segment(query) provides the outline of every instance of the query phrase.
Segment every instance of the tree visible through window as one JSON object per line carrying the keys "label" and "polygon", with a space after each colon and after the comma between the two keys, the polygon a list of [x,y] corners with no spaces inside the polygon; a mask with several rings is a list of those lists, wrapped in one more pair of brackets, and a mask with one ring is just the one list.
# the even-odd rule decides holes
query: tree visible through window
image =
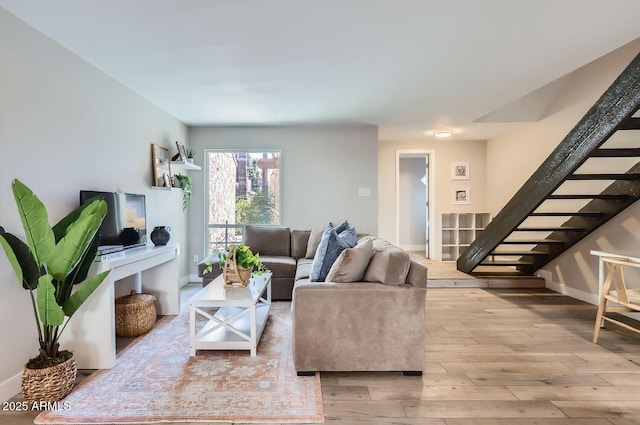
{"label": "tree visible through window", "polygon": [[274,151],[251,152],[247,151],[226,151],[208,150],[206,155],[207,163],[207,204],[208,254],[223,250],[228,243],[237,243],[241,241],[244,226],[248,224],[280,224],[280,152]]}

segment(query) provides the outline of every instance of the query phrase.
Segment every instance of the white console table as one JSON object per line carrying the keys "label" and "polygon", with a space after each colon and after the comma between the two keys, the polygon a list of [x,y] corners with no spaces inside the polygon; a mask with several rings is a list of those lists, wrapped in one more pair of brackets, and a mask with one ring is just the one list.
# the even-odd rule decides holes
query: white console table
{"label": "white console table", "polygon": [[165,246],[148,246],[126,250],[126,257],[104,262],[97,262],[92,266],[91,273],[97,273],[107,270],[112,270],[107,277],[74,315],[61,337],[61,347],[72,351],[80,369],[108,369],[114,367],[116,355],[115,312],[116,282],[134,275],[139,278],[143,292],[155,295],[157,299],[156,306],[159,315],[177,315],[179,311],[179,268],[178,264],[179,244],[170,244]]}

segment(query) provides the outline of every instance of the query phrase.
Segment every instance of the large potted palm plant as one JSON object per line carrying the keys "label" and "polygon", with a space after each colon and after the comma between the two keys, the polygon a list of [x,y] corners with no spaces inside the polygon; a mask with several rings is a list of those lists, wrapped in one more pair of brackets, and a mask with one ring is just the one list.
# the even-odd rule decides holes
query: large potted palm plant
{"label": "large potted palm plant", "polygon": [[[70,351],[60,350],[59,339],[69,320],[83,303],[105,278],[109,271],[88,277],[89,268],[94,260],[99,242],[98,231],[107,211],[106,203],[100,199],[95,199],[75,209],[52,227],[49,223],[47,211],[44,205],[30,189],[17,179],[12,182],[12,189],[26,238],[27,243],[0,227],[0,242],[19,282],[30,296],[38,334],[39,354],[28,361],[23,372],[22,393],[28,401],[57,401],[65,397],[71,390],[75,382],[77,366]],[[81,283],[74,292],[73,287]]]}

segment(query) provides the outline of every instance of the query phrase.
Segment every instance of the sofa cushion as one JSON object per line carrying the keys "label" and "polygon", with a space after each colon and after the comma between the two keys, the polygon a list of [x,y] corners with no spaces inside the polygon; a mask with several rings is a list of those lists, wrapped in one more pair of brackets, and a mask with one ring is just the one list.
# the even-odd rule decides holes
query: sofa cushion
{"label": "sofa cushion", "polygon": [[333,226],[329,223],[324,230],[322,238],[315,255],[310,274],[310,280],[314,282],[320,282],[325,281],[327,275],[331,267],[339,255],[344,249],[352,247],[357,243],[357,237],[355,228],[351,227],[338,234]]}
{"label": "sofa cushion", "polygon": [[371,240],[366,240],[354,247],[343,250],[333,264],[325,280],[333,282],[356,282],[361,281],[363,277],[373,253],[373,244]]}
{"label": "sofa cushion", "polygon": [[308,243],[311,231],[309,230],[291,230],[291,256],[297,259],[305,257],[306,255]]}
{"label": "sofa cushion", "polygon": [[[411,261],[408,253],[390,244],[380,250],[376,250],[372,256],[368,266],[364,274],[364,281],[384,283],[386,285],[395,285],[397,286],[404,285],[410,266]],[[374,247],[376,246],[376,241],[373,241]],[[379,243],[379,246],[384,244]]]}
{"label": "sofa cushion", "polygon": [[295,280],[296,281],[303,279],[308,279],[310,275],[311,269],[313,263],[313,259],[302,258],[298,260],[296,271]]}
{"label": "sofa cushion", "polygon": [[291,256],[290,246],[291,242],[289,228],[269,226],[247,225],[245,231],[245,236],[244,243],[255,253],[259,253],[262,258],[263,255],[270,256]]}
{"label": "sofa cushion", "polygon": [[296,260],[291,257],[281,256],[264,256],[260,255],[260,260],[266,269],[271,270],[274,276],[281,278],[293,278],[296,273]]}
{"label": "sofa cushion", "polygon": [[322,237],[324,230],[323,228],[313,228],[311,231],[309,236],[305,258],[312,259],[314,258],[316,252]]}

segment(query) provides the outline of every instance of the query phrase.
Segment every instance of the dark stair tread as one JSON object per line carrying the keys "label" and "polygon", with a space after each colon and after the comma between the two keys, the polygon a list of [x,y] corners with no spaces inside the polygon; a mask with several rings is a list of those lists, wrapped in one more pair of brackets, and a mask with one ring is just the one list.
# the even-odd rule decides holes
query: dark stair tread
{"label": "dark stair tread", "polygon": [[619,194],[615,195],[607,194],[585,194],[573,195],[567,194],[565,195],[551,195],[546,199],[555,200],[560,200],[583,199],[590,199],[613,200],[627,200],[632,196],[625,194]]}
{"label": "dark stair tread", "polygon": [[[491,271],[486,271],[476,269],[469,274],[476,277],[509,278],[530,278],[535,276],[530,273],[525,273],[514,269],[510,270],[498,271],[493,270]],[[479,264],[478,267],[482,267]]]}
{"label": "dark stair tread", "polygon": [[640,148],[602,148],[604,149],[599,149],[590,154],[591,157],[636,157],[640,156]]}
{"label": "dark stair tread", "polygon": [[541,244],[563,244],[564,242],[559,240],[547,239],[537,239],[535,240],[527,239],[525,240],[505,240],[500,243],[503,244],[534,244],[532,245]]}
{"label": "dark stair tread", "polygon": [[519,260],[489,260],[485,259],[478,265],[483,266],[531,266],[533,263],[525,261]]}
{"label": "dark stair tread", "polygon": [[602,174],[575,174],[567,176],[566,180],[640,180],[640,174],[628,173],[604,173]]}
{"label": "dark stair tread", "polygon": [[548,255],[548,253],[543,251],[538,251],[534,250],[528,251],[523,250],[521,251],[493,251],[488,255],[491,256],[544,256]]}
{"label": "dark stair tread", "polygon": [[587,217],[600,217],[605,214],[601,212],[537,212],[535,213],[531,213],[530,216],[551,217],[576,216]]}
{"label": "dark stair tread", "polygon": [[548,231],[552,232],[557,231],[570,231],[574,232],[587,230],[585,228],[581,227],[561,226],[556,227],[520,227],[515,229],[514,231],[526,231],[528,232],[543,231],[547,232]]}
{"label": "dark stair tread", "polygon": [[622,123],[619,127],[620,130],[640,130],[640,118],[634,117],[632,117]]}

